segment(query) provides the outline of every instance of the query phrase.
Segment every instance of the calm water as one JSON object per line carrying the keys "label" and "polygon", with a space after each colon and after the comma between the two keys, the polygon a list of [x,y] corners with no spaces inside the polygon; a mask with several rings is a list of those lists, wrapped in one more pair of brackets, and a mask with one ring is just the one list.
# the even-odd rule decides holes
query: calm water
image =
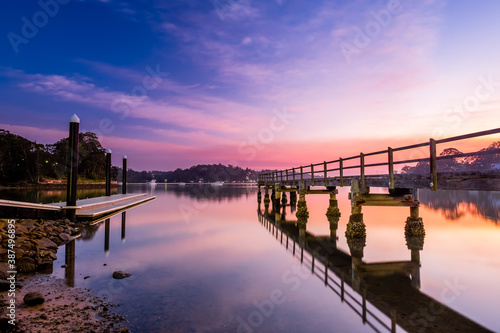
{"label": "calm water", "polygon": [[[67,279],[68,283],[91,289],[113,302],[122,304],[115,310],[128,316],[131,329],[136,332],[359,332],[388,331],[384,326],[391,327],[391,319],[367,299],[368,322],[362,323],[363,296],[345,284],[343,302],[340,291],[341,279],[331,272],[325,287],[323,267],[317,260],[314,273],[311,266],[312,256],[305,251],[301,260],[300,246],[290,238],[287,246],[279,231],[259,216],[255,187],[228,185],[216,187],[189,184],[185,186],[159,184],[153,187],[145,185],[129,186],[129,192],[148,192],[157,196],[156,200],[130,210],[87,229],[74,245],[76,258],[74,270],[59,268],[65,261],[65,250],[60,248],[53,274]],[[420,215],[423,219],[426,232],[423,249],[420,253],[420,289],[416,291],[467,318],[495,331],[499,331],[500,286],[497,281],[500,274],[500,229],[498,225],[500,193],[460,192],[439,192],[420,191]],[[412,258],[404,236],[404,224],[409,214],[409,208],[363,207],[367,234],[363,260],[367,263],[408,261]],[[328,195],[311,195],[306,198],[310,214],[307,224],[308,237],[330,235],[329,223],[324,215],[328,206]],[[341,188],[337,197],[342,215],[338,224],[336,248],[349,255],[350,251],[344,235],[350,212],[350,203],[347,199],[348,188]],[[413,316],[412,324],[417,332],[422,325],[432,326],[433,313],[437,308],[429,303],[421,306],[423,312]],[[122,280],[112,280],[113,270],[123,270],[132,273],[132,277]],[[295,219],[290,208],[286,207],[286,219]]]}

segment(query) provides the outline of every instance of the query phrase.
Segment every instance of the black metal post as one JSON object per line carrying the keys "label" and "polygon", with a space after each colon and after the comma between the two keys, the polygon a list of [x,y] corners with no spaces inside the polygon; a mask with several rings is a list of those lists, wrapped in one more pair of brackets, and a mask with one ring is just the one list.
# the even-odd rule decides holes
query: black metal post
{"label": "black metal post", "polygon": [[122,179],[122,194],[126,194],[127,186],[127,156],[125,155],[123,156]]}
{"label": "black metal post", "polygon": [[107,149],[106,152],[106,196],[110,196],[111,194],[111,153],[112,153],[111,149]]}
{"label": "black metal post", "polygon": [[[67,206],[72,207],[76,207],[77,193],[78,162],[79,152],[79,124],[80,120],[75,113],[70,119],[69,138],[69,146],[67,160]],[[71,220],[71,221],[75,221],[76,217],[76,209],[67,209],[67,218]]]}

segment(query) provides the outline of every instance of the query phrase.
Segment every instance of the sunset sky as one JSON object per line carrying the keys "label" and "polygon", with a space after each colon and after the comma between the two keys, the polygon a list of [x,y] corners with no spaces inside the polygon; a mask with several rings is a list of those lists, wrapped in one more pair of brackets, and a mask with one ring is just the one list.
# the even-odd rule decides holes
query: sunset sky
{"label": "sunset sky", "polygon": [[473,2],[464,0],[385,1],[211,0],[128,1],[106,0],[19,0],[6,2],[0,14],[1,43],[0,52],[0,127],[41,143],[52,143],[67,136],[69,119],[75,112],[81,120],[80,130],[98,133],[102,145],[113,150],[113,163],[119,165],[123,153],[129,157],[129,167],[138,170],[169,170],[205,163],[222,163],[254,168],[289,167],[402,145],[500,127],[500,1],[494,0]]}

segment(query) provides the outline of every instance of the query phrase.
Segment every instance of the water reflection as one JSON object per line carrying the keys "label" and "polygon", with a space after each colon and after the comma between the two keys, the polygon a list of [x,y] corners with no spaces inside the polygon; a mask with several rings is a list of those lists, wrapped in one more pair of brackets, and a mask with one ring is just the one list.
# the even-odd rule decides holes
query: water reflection
{"label": "water reflection", "polygon": [[[445,330],[446,326],[438,326],[447,318],[452,324],[447,327],[480,331],[484,329],[460,313],[497,331],[494,278],[498,275],[498,260],[492,257],[483,265],[469,265],[465,257],[483,261],[484,247],[475,252],[470,249],[482,245],[494,226],[482,223],[478,237],[472,237],[476,227],[442,223],[443,219],[430,210],[407,207],[364,207],[353,209],[343,189],[337,197],[324,195],[306,197],[309,217],[296,218],[299,195],[289,192],[281,195],[277,204],[275,195],[269,189],[267,205],[264,189],[260,195],[247,195],[249,190],[244,186],[221,187],[218,193],[226,199],[222,201],[212,200],[201,206],[204,196],[188,195],[190,185],[183,186],[158,184],[154,189],[157,200],[111,217],[107,228],[105,220],[86,228],[78,241],[75,275],[74,245],[67,245],[66,269],[62,272],[59,265],[55,265],[55,273],[65,277],[67,282],[99,292],[105,291],[110,300],[122,304],[117,310],[127,315],[133,330],[137,332],[170,331],[238,332],[241,317],[252,325],[248,318],[258,310],[255,304],[263,304],[275,288],[283,291],[287,302],[276,306],[271,316],[262,316],[262,326],[250,328],[255,332],[315,332],[326,331],[355,332],[403,330],[428,332]],[[344,236],[348,223],[366,225],[364,237],[348,239]],[[458,275],[460,284],[469,288],[453,301],[449,301],[454,295],[444,280],[453,281]],[[300,289],[286,273],[298,267],[313,279],[301,279]],[[425,248],[423,240],[407,230],[419,225],[420,212],[426,225]],[[112,272],[117,269],[132,272],[132,277],[119,282],[112,279]],[[180,208],[186,205],[197,211],[186,221]],[[150,191],[151,187],[141,185],[128,187],[129,193]],[[461,304],[480,309],[481,318]],[[255,223],[256,200],[259,205],[259,223]],[[467,271],[473,271],[469,280],[463,278]],[[469,241],[468,250],[460,252]],[[408,223],[410,217],[415,224]]]}
{"label": "water reflection", "polygon": [[[294,256],[300,250],[300,262],[309,267],[313,274],[324,281],[325,285],[341,298],[362,320],[376,331],[396,331],[396,325],[410,332],[460,331],[481,332],[490,331],[442,303],[435,300],[420,291],[420,253],[423,249],[424,234],[411,232],[414,222],[420,227],[421,219],[418,215],[418,210],[412,207],[410,216],[407,221],[404,235],[410,254],[410,260],[402,261],[386,261],[371,263],[363,262],[366,234],[362,237],[347,237],[350,254],[338,249],[336,232],[339,218],[329,216],[330,236],[315,236],[306,230],[307,218],[303,216],[295,220],[285,220],[283,212],[275,213],[276,205],[270,210],[269,205],[265,205],[263,211],[260,202],[258,208],[258,217],[261,224]],[[361,207],[352,207],[349,223],[356,224],[364,224]],[[376,316],[374,309],[380,311],[385,317]]]}
{"label": "water reflection", "polygon": [[468,214],[475,216],[481,216],[497,224],[500,218],[500,192],[480,191],[439,191],[435,192],[428,190],[420,190],[420,199],[422,203],[432,209],[440,212],[449,220],[458,220]]}
{"label": "water reflection", "polygon": [[126,230],[126,212],[123,212],[121,218],[122,216],[121,225],[121,237],[122,243],[125,242]]}
{"label": "water reflection", "polygon": [[109,254],[109,250],[110,232],[110,220],[109,218],[105,220],[105,233],[104,250],[107,257]]}
{"label": "water reflection", "polygon": [[[64,202],[66,199],[66,189],[57,189],[51,190],[31,188],[21,189],[17,189],[0,189],[0,199],[28,202],[37,203],[47,203]],[[79,189],[77,192],[77,199],[83,199],[97,197],[105,195],[105,188],[101,189]],[[111,194],[116,194],[118,189],[114,186],[111,190]]]}
{"label": "water reflection", "polygon": [[75,240],[73,240],[65,244],[65,281],[68,286],[73,287],[75,286]]}

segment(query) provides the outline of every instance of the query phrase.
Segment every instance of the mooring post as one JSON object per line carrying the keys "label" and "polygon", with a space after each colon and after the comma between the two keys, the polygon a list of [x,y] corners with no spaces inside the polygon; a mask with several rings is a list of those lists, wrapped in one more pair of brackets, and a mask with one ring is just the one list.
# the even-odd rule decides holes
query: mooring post
{"label": "mooring post", "polygon": [[[79,126],[80,120],[75,113],[70,119],[69,140],[68,158],[67,173],[67,206],[72,207],[76,207],[77,195],[77,187],[78,169],[79,147]],[[71,208],[67,210],[67,218],[71,220],[71,221],[75,221],[76,217],[76,208]]]}
{"label": "mooring post", "polygon": [[111,194],[111,153],[112,153],[111,149],[107,149],[106,152],[106,168],[105,172],[106,176],[106,185],[105,183],[106,191],[106,196],[110,196]]}
{"label": "mooring post", "polygon": [[127,157],[125,154],[123,157],[122,177],[122,194],[126,194],[127,190]]}

